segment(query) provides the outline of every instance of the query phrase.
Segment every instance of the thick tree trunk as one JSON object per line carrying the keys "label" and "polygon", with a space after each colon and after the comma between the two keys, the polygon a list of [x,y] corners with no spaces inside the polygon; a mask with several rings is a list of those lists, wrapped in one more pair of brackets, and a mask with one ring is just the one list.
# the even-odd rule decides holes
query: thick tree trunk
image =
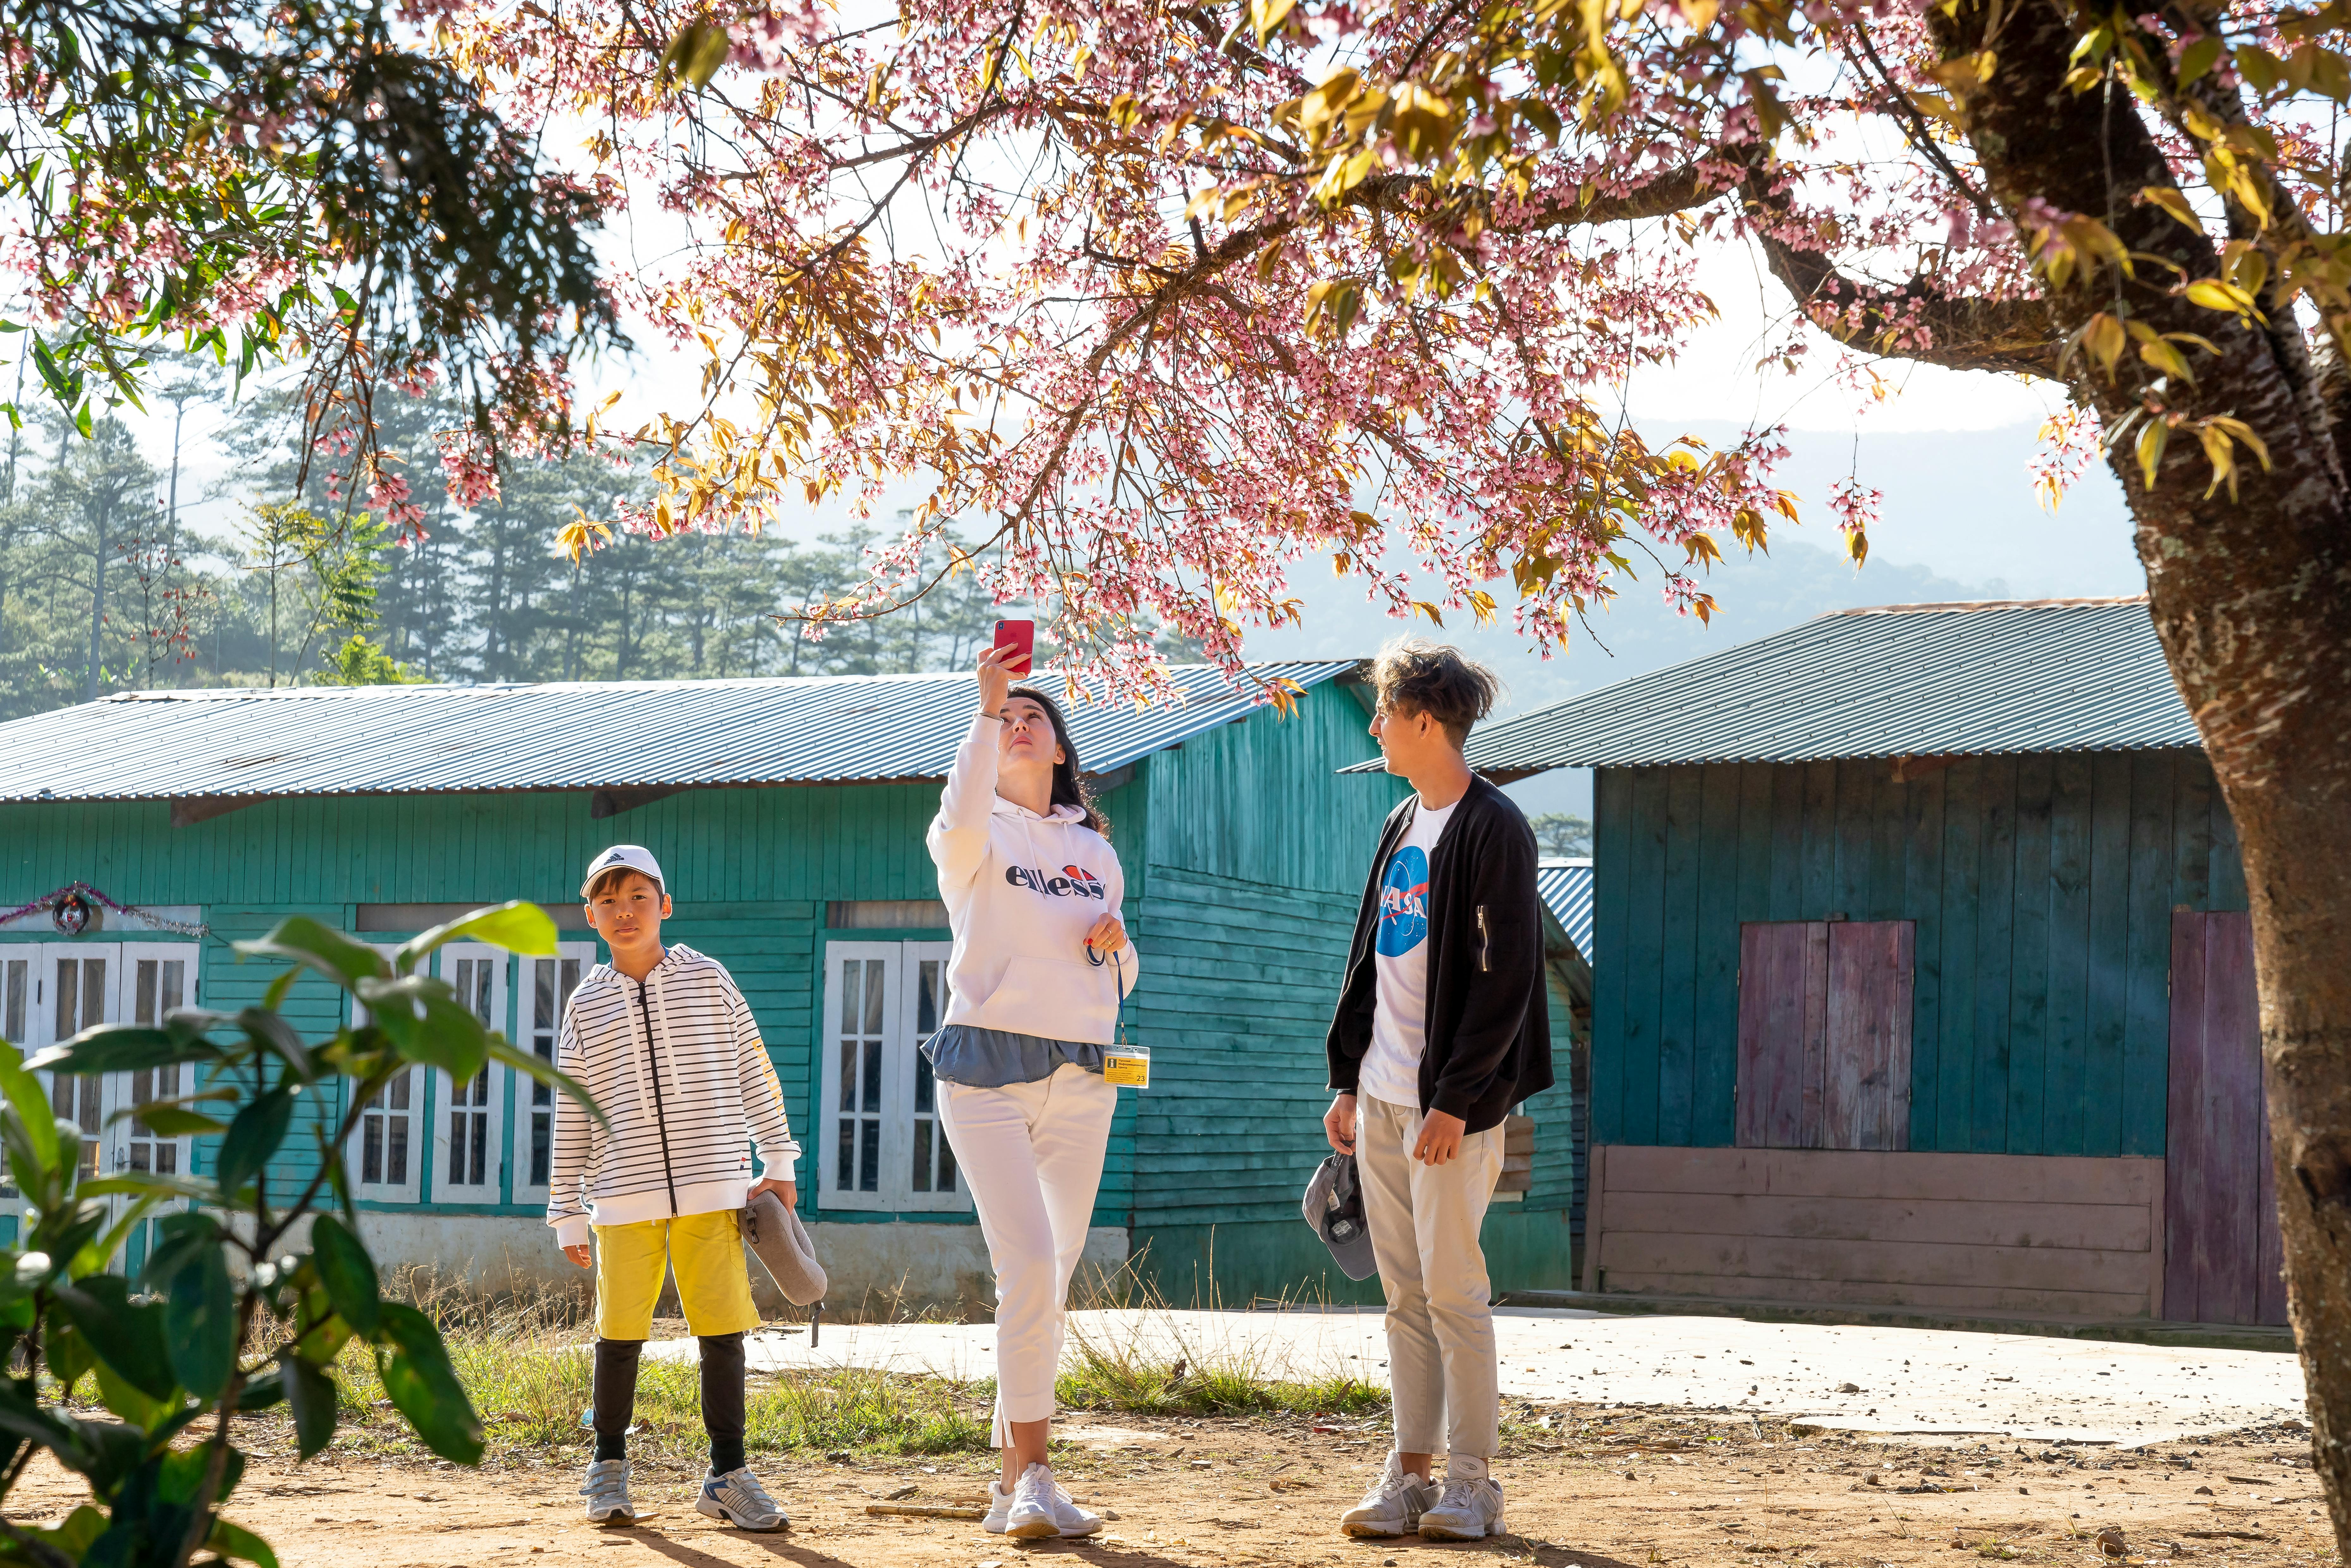
{"label": "thick tree trunk", "polygon": [[[2132,507],[2157,628],[2236,821],[2250,893],[2290,1308],[2308,1384],[2315,1458],[2340,1545],[2351,1555],[2351,507],[2321,392],[2298,348],[2185,302],[2163,267],[2141,263],[2135,281],[2101,271],[2052,298],[2053,326],[2063,334],[2117,305],[2158,329],[2202,332],[2220,348],[2220,358],[2187,348],[2196,382],[2152,394],[2191,420],[2223,414],[2244,420],[2269,445],[2270,470],[2241,447],[2239,498],[2224,486],[2207,497],[2213,473],[2191,429],[2176,430],[2150,486],[2133,454],[2137,436],[2117,444],[2114,464]],[[2042,0],[2011,13],[1997,41],[1997,70],[1966,103],[1967,131],[2001,206],[2011,215],[2032,196],[2108,222],[2130,249],[2167,256],[2197,277],[2219,271],[2213,246],[2135,195],[2172,180],[2126,91],[2072,93],[2061,85],[2076,38],[2064,14]],[[2067,371],[2075,397],[2097,406],[2111,430],[2140,404],[2154,376],[2132,356],[2111,385],[2082,356]],[[1983,49],[1994,6],[1965,0],[1955,12],[1929,11],[1947,58]]]}

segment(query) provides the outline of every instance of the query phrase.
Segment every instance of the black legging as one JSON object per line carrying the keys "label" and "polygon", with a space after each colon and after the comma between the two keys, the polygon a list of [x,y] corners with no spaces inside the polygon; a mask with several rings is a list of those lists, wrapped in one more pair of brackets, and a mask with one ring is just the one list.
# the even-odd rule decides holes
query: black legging
{"label": "black legging", "polygon": [[[745,1461],[746,1406],[745,1335],[699,1336],[701,1403],[704,1423],[710,1445],[712,1474],[723,1474],[742,1467]],[[632,1421],[638,1373],[644,1341],[597,1340],[592,1375],[592,1416],[597,1461],[626,1458],[626,1434]]]}

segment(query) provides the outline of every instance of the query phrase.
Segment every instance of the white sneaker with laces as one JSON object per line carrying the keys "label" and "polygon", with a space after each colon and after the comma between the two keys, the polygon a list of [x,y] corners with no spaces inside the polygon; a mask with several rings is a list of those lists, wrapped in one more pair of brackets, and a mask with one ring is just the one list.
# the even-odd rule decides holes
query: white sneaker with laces
{"label": "white sneaker with laces", "polygon": [[1425,1541],[1473,1541],[1506,1533],[1503,1498],[1500,1487],[1489,1478],[1471,1479],[1448,1479],[1439,1500],[1421,1514],[1417,1531]]}
{"label": "white sneaker with laces", "polygon": [[1425,1510],[1436,1500],[1437,1490],[1430,1482],[1403,1469],[1398,1454],[1391,1450],[1383,1471],[1355,1507],[1343,1513],[1339,1525],[1345,1535],[1360,1538],[1389,1538],[1412,1533],[1419,1525]]}
{"label": "white sneaker with laces", "polygon": [[[1050,1506],[1060,1537],[1071,1538],[1092,1535],[1102,1527],[1102,1517],[1077,1505],[1057,1479],[1051,1481]],[[997,1479],[990,1480],[988,1490],[988,1509],[983,1523],[987,1532],[1005,1534],[1019,1486],[1008,1491]]]}
{"label": "white sneaker with laces", "polygon": [[587,1497],[585,1511],[588,1521],[598,1525],[629,1526],[635,1522],[636,1513],[629,1496],[630,1464],[626,1459],[596,1461],[590,1466],[580,1492]]}
{"label": "white sneaker with laces", "polygon": [[1019,1479],[1005,1513],[1002,1532],[1012,1539],[1029,1540],[1058,1536],[1062,1533],[1055,1505],[1059,1490],[1049,1467],[1040,1462],[1028,1465]]}
{"label": "white sneaker with laces", "polygon": [[785,1529],[789,1520],[747,1466],[723,1474],[706,1477],[695,1503],[697,1512],[724,1520],[737,1527],[759,1533]]}

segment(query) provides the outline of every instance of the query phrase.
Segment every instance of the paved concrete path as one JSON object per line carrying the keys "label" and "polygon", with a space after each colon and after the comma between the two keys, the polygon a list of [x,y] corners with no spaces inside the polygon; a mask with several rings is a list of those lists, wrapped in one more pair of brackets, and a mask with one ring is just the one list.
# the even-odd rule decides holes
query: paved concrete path
{"label": "paved concrete path", "polygon": [[[1825,1427],[1876,1432],[1984,1434],[2135,1444],[2305,1416],[2299,1362],[2291,1354],[2139,1345],[2031,1336],[1906,1329],[1761,1323],[1722,1318],[1612,1315],[1576,1311],[1503,1308],[1495,1314],[1504,1396],[1614,1405],[1676,1406],[1812,1418]],[[1265,1378],[1302,1378],[1344,1370],[1384,1382],[1387,1353],[1378,1312],[1094,1311],[1071,1313],[1066,1359],[1088,1343],[1196,1366],[1235,1364]],[[853,1365],[970,1379],[993,1375],[992,1324],[825,1324],[813,1348],[804,1328],[758,1333],[749,1343],[749,1364],[764,1370]],[[649,1354],[692,1358],[696,1345],[691,1338],[651,1345]]]}

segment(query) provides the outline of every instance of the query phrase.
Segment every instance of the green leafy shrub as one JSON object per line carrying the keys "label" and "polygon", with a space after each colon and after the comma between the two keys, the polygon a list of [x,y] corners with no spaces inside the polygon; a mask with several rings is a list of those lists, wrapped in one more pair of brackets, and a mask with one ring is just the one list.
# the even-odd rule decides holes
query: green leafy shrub
{"label": "green leafy shrub", "polygon": [[[26,1206],[17,1248],[0,1251],[0,1503],[40,1451],[86,1479],[90,1499],[54,1529],[0,1520],[0,1562],[49,1568],[179,1568],[201,1552],[277,1568],[269,1545],[221,1515],[245,1469],[237,1421],[286,1404],[304,1458],[328,1445],[340,1421],[339,1361],[360,1356],[399,1413],[433,1452],[460,1464],[480,1460],[484,1431],[434,1321],[410,1302],[387,1298],[359,1230],[341,1152],[363,1106],[395,1074],[417,1063],[467,1081],[494,1060],[589,1103],[579,1086],[483,1026],[446,983],[416,971],[434,948],[460,936],[527,954],[552,955],[556,931],[543,910],[520,902],[482,911],[415,937],[388,957],[307,917],[289,918],[261,940],[235,944],[244,957],[290,961],[256,1006],[232,1015],[181,1009],[155,1026],[99,1025],[27,1061],[0,1044],[0,1146]],[[201,1069],[199,1091],[135,1108],[158,1134],[220,1137],[208,1176],[144,1172],[84,1176],[81,1129],[55,1114],[36,1071],[69,1075],[144,1071],[178,1064]],[[340,1125],[318,1127],[318,1173],[292,1194],[272,1193],[267,1168],[288,1137],[298,1100],[347,1079]],[[281,1012],[288,988],[308,969],[364,1004],[360,1023],[308,1044]],[[164,1204],[186,1206],[159,1219],[160,1240],[134,1277],[114,1270],[132,1228]],[[64,1406],[88,1380],[111,1420],[74,1416]],[[39,1398],[44,1372],[62,1393],[55,1404]]]}

